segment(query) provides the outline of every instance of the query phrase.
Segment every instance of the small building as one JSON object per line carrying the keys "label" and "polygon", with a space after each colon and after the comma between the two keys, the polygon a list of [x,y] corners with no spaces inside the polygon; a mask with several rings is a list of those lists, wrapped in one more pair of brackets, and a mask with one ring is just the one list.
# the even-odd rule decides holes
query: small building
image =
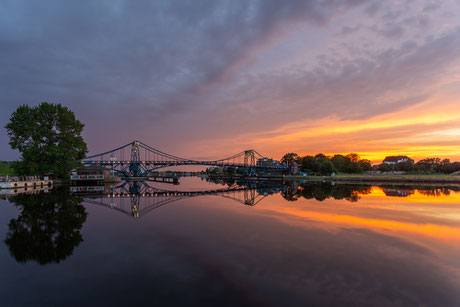
{"label": "small building", "polygon": [[90,166],[86,166],[73,170],[71,174],[70,179],[72,185],[81,184],[99,184],[110,179],[111,177],[111,170],[99,165],[92,165]]}
{"label": "small building", "polygon": [[259,166],[267,166],[271,165],[271,164],[273,161],[273,159],[271,159],[264,157],[265,158],[261,158],[257,160],[256,165]]}
{"label": "small building", "polygon": [[277,167],[281,168],[282,166],[282,165],[279,161],[273,160],[274,159],[264,157],[257,160],[256,164],[257,166],[270,167]]}
{"label": "small building", "polygon": [[414,162],[415,161],[406,156],[387,156],[383,161],[382,163],[385,164],[396,164],[405,162],[409,161],[413,164]]}

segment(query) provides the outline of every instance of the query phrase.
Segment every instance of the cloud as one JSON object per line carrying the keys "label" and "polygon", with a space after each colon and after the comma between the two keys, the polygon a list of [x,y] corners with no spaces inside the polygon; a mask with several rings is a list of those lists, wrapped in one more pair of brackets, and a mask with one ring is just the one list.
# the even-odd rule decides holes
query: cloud
{"label": "cloud", "polygon": [[[394,7],[359,0],[295,1],[281,4],[274,1],[192,1],[179,3],[167,1],[82,1],[77,3],[57,1],[30,3],[23,1],[3,1],[0,6],[0,89],[2,93],[0,123],[4,126],[10,113],[21,103],[37,104],[42,101],[61,102],[71,107],[86,124],[85,137],[94,151],[135,139],[143,139],[154,146],[184,155],[183,148],[195,142],[276,129],[290,122],[336,116],[342,119],[360,119],[386,113],[418,103],[432,94],[440,77],[444,77],[447,68],[458,60],[459,31],[449,28],[436,32],[432,24],[449,5],[425,13],[427,34],[410,37],[420,20],[414,19],[407,7]],[[375,29],[395,38],[392,43],[376,39],[370,28],[373,24]],[[299,57],[288,59],[275,48],[281,44]],[[0,134],[0,142],[7,144],[7,137],[3,130]],[[346,37],[337,36],[341,28]]]}
{"label": "cloud", "polygon": [[[0,74],[0,86],[3,94],[1,106],[3,112],[10,113],[17,106],[25,103],[34,104],[45,100],[64,103],[84,115],[88,109],[99,115],[99,123],[106,124],[105,116],[118,121],[142,122],[163,121],[178,112],[191,112],[203,102],[203,90],[222,80],[236,63],[243,60],[254,48],[271,38],[272,34],[287,25],[302,21],[318,26],[324,26],[335,13],[363,2],[358,0],[332,1],[293,1],[280,6],[277,1],[227,1],[218,3],[213,1],[193,1],[177,3],[166,1],[98,1],[81,1],[77,3],[57,1],[30,3],[23,1],[5,1],[1,3],[2,18],[0,22],[0,63],[2,67]],[[137,130],[136,124],[132,129]]]}
{"label": "cloud", "polygon": [[[312,68],[307,66],[289,67],[280,72],[246,77],[233,92],[239,94],[228,99],[222,98],[222,116],[218,116],[215,121],[219,121],[221,128],[226,122],[223,117],[231,114],[229,125],[236,125],[245,129],[265,130],[288,122],[334,116],[343,119],[361,119],[395,111],[419,103],[427,98],[439,85],[438,81],[442,75],[451,65],[459,61],[460,41],[460,29],[420,45],[412,41],[407,41],[399,48],[390,48],[369,56],[367,59],[357,58],[348,60],[344,58],[322,57],[316,67]],[[231,129],[227,125],[221,129]]]}

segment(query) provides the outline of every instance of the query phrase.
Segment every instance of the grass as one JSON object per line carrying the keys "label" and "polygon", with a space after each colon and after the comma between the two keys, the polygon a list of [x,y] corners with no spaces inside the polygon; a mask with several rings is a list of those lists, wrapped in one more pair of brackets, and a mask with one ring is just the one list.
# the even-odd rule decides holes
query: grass
{"label": "grass", "polygon": [[10,162],[0,161],[0,176],[15,176],[16,174],[12,167],[12,162]]}

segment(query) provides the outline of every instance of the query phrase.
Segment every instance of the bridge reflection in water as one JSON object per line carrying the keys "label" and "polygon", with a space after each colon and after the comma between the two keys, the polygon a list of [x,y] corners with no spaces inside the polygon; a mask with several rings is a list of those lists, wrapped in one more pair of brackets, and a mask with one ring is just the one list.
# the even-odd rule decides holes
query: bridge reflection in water
{"label": "bridge reflection in water", "polygon": [[235,184],[225,188],[195,191],[177,191],[161,189],[150,185],[148,181],[126,181],[121,184],[116,186],[97,186],[71,187],[71,194],[83,197],[84,202],[101,206],[106,207],[137,218],[165,205],[187,198],[203,196],[217,196],[233,200],[239,203],[250,206],[254,206],[269,195],[285,192],[293,189],[288,185],[284,185],[281,183],[248,183],[245,185],[239,185]]}

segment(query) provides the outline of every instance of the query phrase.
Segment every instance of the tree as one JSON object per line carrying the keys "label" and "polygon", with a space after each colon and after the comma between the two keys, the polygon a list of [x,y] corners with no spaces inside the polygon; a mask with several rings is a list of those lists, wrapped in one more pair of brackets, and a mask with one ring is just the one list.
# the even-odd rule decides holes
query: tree
{"label": "tree", "polygon": [[363,171],[371,171],[372,169],[372,163],[371,161],[366,159],[363,159],[359,161],[358,164]]}
{"label": "tree", "polygon": [[347,172],[348,169],[351,162],[350,158],[339,154],[333,156],[330,161],[332,162],[337,171],[342,172]]}
{"label": "tree", "polygon": [[418,161],[415,165],[415,169],[419,171],[430,172],[435,172],[439,171],[441,163],[441,159],[439,158],[428,158]]}
{"label": "tree", "polygon": [[445,159],[441,161],[438,167],[437,171],[443,173],[449,174],[449,173],[453,172],[451,168],[451,163],[449,159]]}
{"label": "tree", "polygon": [[317,171],[316,166],[316,161],[314,157],[312,156],[308,156],[308,155],[302,158],[301,166],[301,170],[305,172],[315,172]]}
{"label": "tree", "polygon": [[451,173],[455,172],[460,171],[460,162],[455,162],[451,163],[451,164],[449,172]]}
{"label": "tree", "polygon": [[281,159],[281,163],[286,163],[290,166],[294,163],[292,162],[297,162],[297,161],[299,158],[298,154],[294,153],[286,153]]}
{"label": "tree", "polygon": [[399,171],[403,171],[408,172],[413,170],[414,168],[413,161],[409,161],[411,160],[407,161],[406,161],[398,163],[395,166],[395,170]]}
{"label": "tree", "polygon": [[363,170],[359,164],[359,162],[352,162],[348,165],[347,169],[347,173],[362,173],[363,171]]}
{"label": "tree", "polygon": [[386,163],[382,163],[378,168],[379,171],[386,172],[394,171],[394,166],[391,164]]}
{"label": "tree", "polygon": [[315,159],[318,160],[327,160],[328,158],[327,156],[322,153],[317,153],[319,154],[315,155]]}
{"label": "tree", "polygon": [[346,156],[347,157],[352,161],[350,162],[359,162],[360,158],[360,156],[356,153],[351,153]]}
{"label": "tree", "polygon": [[54,188],[50,193],[28,194],[21,194],[11,197],[10,200],[20,211],[19,216],[11,220],[8,225],[9,229],[6,236],[5,242],[9,249],[12,256],[20,263],[26,263],[30,261],[35,261],[42,265],[53,263],[58,263],[66,259],[73,254],[74,249],[83,241],[81,230],[87,218],[87,213],[85,208],[81,203],[83,199],[80,197],[72,196],[67,188]]}
{"label": "tree", "polygon": [[36,107],[31,107],[27,105],[22,105],[11,115],[9,123],[5,127],[9,136],[10,140],[9,144],[11,148],[19,150],[21,157],[20,161],[12,165],[19,175],[44,175],[53,174],[59,178],[66,178],[70,173],[70,171],[79,165],[78,161],[84,158],[87,151],[87,147],[81,135],[84,126],[81,122],[77,120],[73,112],[60,104],[55,104],[44,102]]}
{"label": "tree", "polygon": [[318,169],[320,175],[330,176],[333,172],[336,172],[336,170],[334,167],[334,166],[331,161],[322,159],[317,163],[319,164]]}

